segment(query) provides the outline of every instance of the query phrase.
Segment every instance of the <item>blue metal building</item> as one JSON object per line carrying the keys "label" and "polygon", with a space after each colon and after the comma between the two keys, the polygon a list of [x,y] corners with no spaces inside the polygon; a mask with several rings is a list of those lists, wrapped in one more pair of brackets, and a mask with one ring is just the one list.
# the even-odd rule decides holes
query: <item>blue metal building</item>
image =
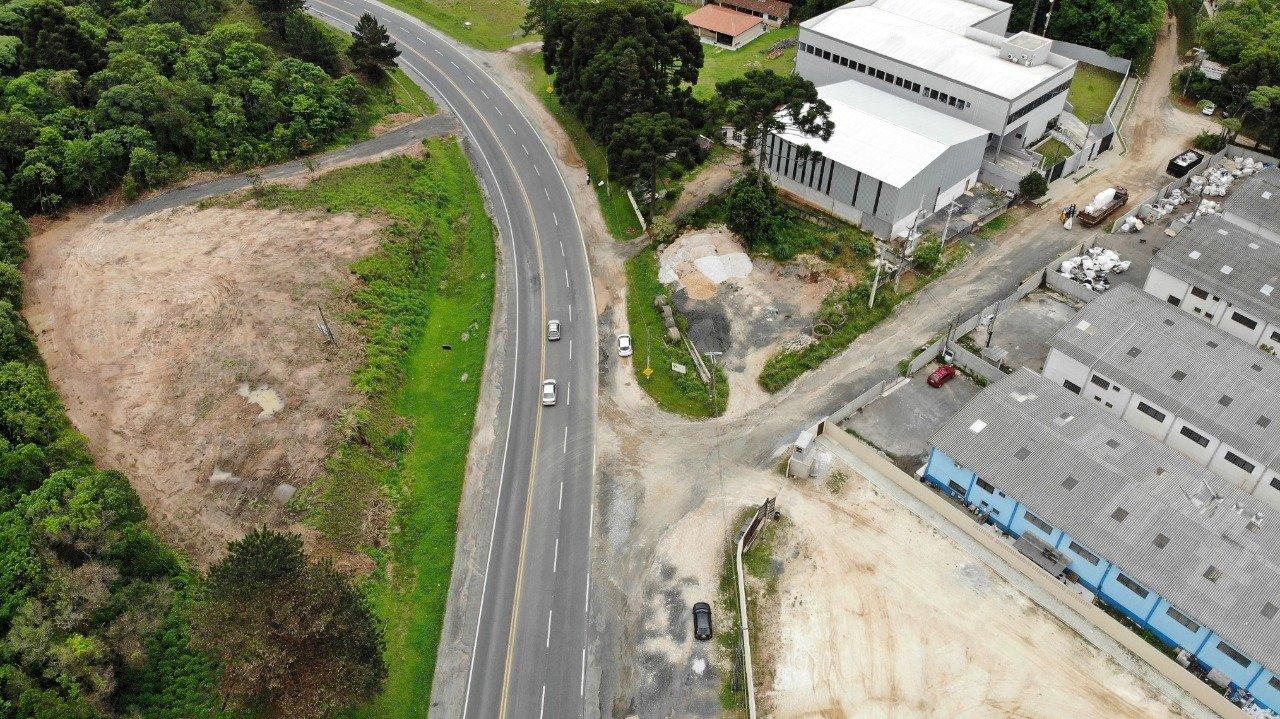
{"label": "blue metal building", "polygon": [[924,478],[987,517],[1004,531],[1053,555],[1065,574],[1170,645],[1185,650],[1202,668],[1218,670],[1263,706],[1280,712],[1280,518],[1272,507],[1075,394],[1024,368],[984,390],[936,433]]}

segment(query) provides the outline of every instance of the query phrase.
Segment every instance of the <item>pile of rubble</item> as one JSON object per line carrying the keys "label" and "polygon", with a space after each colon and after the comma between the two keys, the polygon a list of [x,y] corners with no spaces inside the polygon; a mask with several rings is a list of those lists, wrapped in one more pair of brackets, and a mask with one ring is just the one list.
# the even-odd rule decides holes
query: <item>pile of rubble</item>
{"label": "pile of rubble", "polygon": [[[1118,229],[1123,232],[1136,232],[1141,230],[1144,224],[1157,221],[1176,213],[1179,206],[1194,203],[1194,207],[1177,218],[1183,225],[1190,224],[1203,217],[1220,213],[1222,208],[1219,202],[1207,198],[1224,197],[1228,194],[1232,185],[1238,178],[1251,175],[1263,169],[1263,163],[1248,157],[1238,156],[1232,159],[1233,169],[1225,162],[1202,174],[1190,176],[1186,189],[1175,188],[1166,196],[1150,204],[1143,205],[1137,213],[1138,217],[1126,219]],[[1196,197],[1202,198],[1197,202]]]}
{"label": "pile of rubble", "polygon": [[1131,261],[1121,260],[1119,254],[1112,250],[1095,246],[1087,250],[1084,254],[1070,258],[1062,262],[1059,273],[1063,276],[1098,292],[1103,292],[1110,288],[1109,275],[1126,272],[1131,267]]}

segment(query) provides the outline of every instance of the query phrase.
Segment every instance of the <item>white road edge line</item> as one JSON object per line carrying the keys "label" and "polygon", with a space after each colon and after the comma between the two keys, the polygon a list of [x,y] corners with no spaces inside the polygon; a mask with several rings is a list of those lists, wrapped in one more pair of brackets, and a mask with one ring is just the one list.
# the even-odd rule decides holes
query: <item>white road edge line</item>
{"label": "white road edge line", "polygon": [[[548,157],[554,157],[544,138],[535,129],[533,123],[492,75],[480,65],[464,55],[462,56],[487,77],[512,104],[530,128],[534,131],[534,135]],[[570,205],[574,208],[576,224],[578,228],[579,240],[584,256],[588,255],[585,236],[582,230],[581,220],[577,213],[573,196],[562,173],[556,172],[566,198]],[[404,12],[378,2],[386,11],[398,15],[433,36],[439,41],[447,44],[451,42],[433,28]],[[466,691],[462,716],[465,719],[474,669],[474,660],[478,643],[480,618],[477,618],[477,630],[471,656],[471,666],[468,672]],[[483,596],[486,589],[494,536],[496,536],[497,513],[495,512],[494,526],[491,535],[490,546],[486,562],[485,579],[482,585],[481,606],[483,608]],[[592,470],[591,475],[593,484],[597,467],[598,457],[598,448],[593,442],[592,451]],[[582,651],[582,677],[580,685],[580,697],[585,697],[585,645]],[[499,194],[503,201],[504,209],[510,227],[510,213],[504,197]],[[481,151],[480,155],[493,174],[493,167]],[[588,295],[588,302],[594,304],[594,295]],[[510,421],[506,441],[509,446],[510,434]],[[589,500],[592,493],[593,486],[588,488],[588,496]],[[590,574],[588,569],[587,580],[587,586],[590,587]],[[507,450],[504,445],[504,467]],[[572,321],[572,308],[570,304],[570,321]],[[436,49],[437,54],[443,57],[443,53]],[[456,108],[451,108],[457,116]],[[502,111],[495,106],[500,115]],[[434,88],[434,83],[427,81]],[[592,511],[595,503],[591,502]],[[515,398],[513,392],[512,406]],[[514,252],[514,236],[512,242]],[[500,502],[500,490],[498,499]],[[436,88],[438,94],[440,89]]]}

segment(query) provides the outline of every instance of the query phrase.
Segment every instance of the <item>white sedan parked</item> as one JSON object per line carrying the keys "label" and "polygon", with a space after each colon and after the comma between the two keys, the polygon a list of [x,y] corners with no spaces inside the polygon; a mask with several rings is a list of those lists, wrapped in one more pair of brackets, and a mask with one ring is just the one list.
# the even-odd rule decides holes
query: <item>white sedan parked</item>
{"label": "white sedan parked", "polygon": [[633,355],[633,349],[631,337],[629,334],[618,334],[618,351],[620,357],[625,357]]}

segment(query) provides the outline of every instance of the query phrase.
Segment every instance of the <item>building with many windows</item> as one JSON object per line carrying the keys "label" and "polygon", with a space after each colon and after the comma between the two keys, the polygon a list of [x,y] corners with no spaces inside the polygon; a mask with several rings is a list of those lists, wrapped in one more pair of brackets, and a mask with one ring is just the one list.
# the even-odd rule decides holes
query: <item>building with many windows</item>
{"label": "building with many windows", "polygon": [[1170,646],[1178,648],[1204,669],[1216,670],[1267,708],[1280,711],[1280,523],[1275,509],[1125,423],[1095,404],[1024,368],[983,390],[935,434],[924,478],[976,511],[1005,532],[1019,538],[1017,545],[1042,565],[1049,564]]}
{"label": "building with many windows", "polygon": [[[800,23],[796,72],[826,91],[822,99],[848,97],[852,108],[833,115],[835,132],[827,142],[795,133],[784,133],[785,146],[809,147],[831,157],[856,155],[879,173],[839,161],[850,178],[870,174],[877,188],[890,187],[898,196],[885,211],[855,192],[855,183],[809,186],[798,195],[864,227],[883,239],[907,233],[918,215],[933,215],[974,182],[986,155],[1031,145],[1046,135],[1050,123],[1062,113],[1077,62],[1052,53],[1049,40],[1025,32],[1004,38],[1011,6],[997,0],[857,0]],[[911,144],[881,143],[867,147],[886,125],[895,123],[892,114],[901,114],[904,131],[926,143],[918,153]],[[775,169],[780,163],[769,157],[772,176],[794,193],[796,179]],[[962,134],[963,150],[934,152]],[[983,138],[973,153],[970,132]],[[893,178],[880,168],[894,167]],[[920,155],[933,155],[933,160],[919,161]],[[847,89],[851,84],[867,89],[858,91]]]}
{"label": "building with many windows", "polygon": [[1048,379],[1088,399],[1245,491],[1280,507],[1280,359],[1129,285],[1118,285],[1084,307],[1050,341],[1042,374]]}
{"label": "building with many windows", "polygon": [[1216,216],[1207,216],[1185,228],[1153,258],[1144,287],[1145,291],[1249,343],[1274,353],[1280,349],[1280,245]]}

